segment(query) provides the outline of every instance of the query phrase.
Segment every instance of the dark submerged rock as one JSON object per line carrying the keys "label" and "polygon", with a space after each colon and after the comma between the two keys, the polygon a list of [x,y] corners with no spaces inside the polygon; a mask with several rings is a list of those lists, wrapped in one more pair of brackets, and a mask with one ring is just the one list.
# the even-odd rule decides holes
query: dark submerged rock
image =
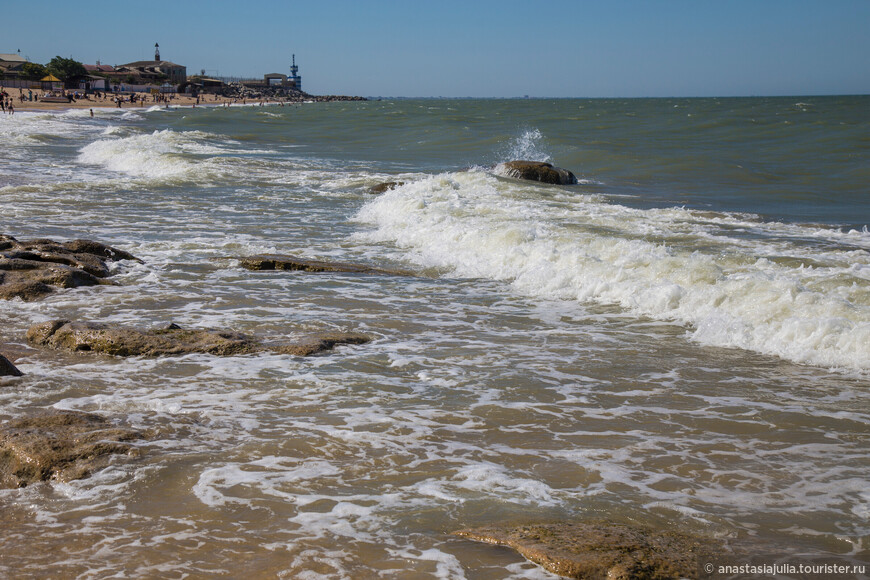
{"label": "dark submerged rock", "polygon": [[404,182],[400,181],[388,181],[373,186],[369,188],[368,192],[371,194],[381,194],[400,186],[404,185]]}
{"label": "dark submerged rock", "polygon": [[16,377],[24,375],[11,361],[1,354],[0,355],[0,376],[14,376]]}
{"label": "dark submerged rock", "polygon": [[264,270],[274,270],[315,272],[338,272],[406,276],[414,276],[413,273],[400,270],[384,269],[365,265],[339,262],[331,262],[316,260],[311,260],[289,255],[264,254],[241,258],[240,265],[249,270],[259,271]]}
{"label": "dark submerged rock", "polygon": [[502,175],[512,178],[539,182],[548,184],[563,185],[572,185],[577,184],[577,177],[570,171],[562,168],[554,167],[551,163],[531,161],[518,160],[504,163],[496,166],[496,172]]}
{"label": "dark submerged rock", "polygon": [[127,260],[142,261],[126,252],[91,240],[75,240],[62,244],[46,239],[20,241],[10,236],[0,235],[0,299],[20,298],[26,301],[37,300],[53,292],[55,287],[66,288],[111,284],[106,278],[111,274],[105,260]]}
{"label": "dark submerged rock", "polygon": [[455,534],[474,540],[511,547],[529,560],[558,575],[576,579],[649,580],[687,578],[698,578],[703,564],[715,549],[709,539],[700,540],[674,532],[659,532],[643,528],[613,523],[559,523],[522,526],[513,528],[491,527],[460,531]]}
{"label": "dark submerged rock", "polygon": [[63,247],[76,254],[90,254],[114,261],[129,260],[135,261],[139,263],[144,263],[142,260],[127,252],[95,241],[84,239],[77,239],[64,243]]}
{"label": "dark submerged rock", "polygon": [[118,427],[99,415],[74,411],[53,411],[43,414],[9,421],[0,427],[0,487],[11,488],[23,487],[34,482],[53,480],[64,482],[87,477],[93,472],[107,465],[112,454],[134,454],[135,450],[130,442],[147,437],[145,433],[128,428]]}
{"label": "dark submerged rock", "polygon": [[173,323],[163,328],[147,330],[125,327],[117,327],[91,322],[70,322],[63,319],[34,324],[27,332],[26,339],[33,345],[82,352],[89,352],[120,356],[140,356],[155,357],[202,353],[224,356],[240,355],[266,351],[299,356],[309,356],[327,351],[340,344],[363,344],[371,341],[371,337],[360,333],[349,332],[345,333],[331,332],[308,335],[295,342],[267,344],[255,338],[237,332],[198,329],[186,330]]}

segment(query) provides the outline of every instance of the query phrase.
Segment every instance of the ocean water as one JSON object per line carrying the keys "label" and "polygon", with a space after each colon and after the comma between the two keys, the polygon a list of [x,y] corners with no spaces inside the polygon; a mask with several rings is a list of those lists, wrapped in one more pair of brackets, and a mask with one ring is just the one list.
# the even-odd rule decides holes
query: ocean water
{"label": "ocean water", "polygon": [[[96,412],[158,433],[137,459],[121,458],[89,479],[0,491],[0,577],[515,578],[554,578],[512,552],[460,539],[450,532],[490,524],[603,519],[685,531],[780,557],[835,556],[866,562],[870,553],[870,97],[795,98],[585,100],[404,100],[255,107],[24,114],[0,117],[0,232],[20,238],[92,238],[128,250],[146,263],[115,263],[117,286],[60,291],[40,302],[0,301],[0,343],[16,350],[25,378],[0,378],[0,421],[49,407]],[[128,325],[228,328],[271,339],[286,339],[315,330],[365,331],[376,340],[307,359],[275,354],[126,359],[25,349],[23,336],[30,324],[56,318],[115,322]],[[418,277],[245,271],[235,258],[268,251],[412,270]],[[549,161],[578,175],[577,186],[546,186],[503,178],[492,167],[511,158]],[[386,180],[404,184],[374,196],[367,189]]]}

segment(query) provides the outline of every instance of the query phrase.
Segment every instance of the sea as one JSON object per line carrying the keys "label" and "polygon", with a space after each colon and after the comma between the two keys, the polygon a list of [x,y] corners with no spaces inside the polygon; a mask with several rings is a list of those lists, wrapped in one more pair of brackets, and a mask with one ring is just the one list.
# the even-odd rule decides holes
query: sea
{"label": "sea", "polygon": [[[156,435],[86,479],[0,491],[0,578],[556,579],[509,549],[456,537],[460,529],[551,522],[613,522],[681,532],[792,564],[820,556],[867,563],[870,550],[870,96],[824,97],[603,99],[399,99],[259,106],[84,110],[0,115],[0,232],[17,238],[94,239],[130,252],[144,261],[111,263],[117,285],[61,290],[38,302],[0,301],[0,344],[15,351],[23,378],[0,378],[0,422],[51,408],[93,412]],[[270,341],[326,330],[363,331],[375,340],[307,358],[276,354],[129,358],[29,349],[23,336],[31,325],[53,318],[135,326],[231,329]],[[410,271],[413,276],[244,270],[238,258],[269,252]],[[516,159],[548,162],[576,173],[577,185],[549,185],[506,178],[500,164]],[[388,180],[400,184],[380,195],[369,190]]]}

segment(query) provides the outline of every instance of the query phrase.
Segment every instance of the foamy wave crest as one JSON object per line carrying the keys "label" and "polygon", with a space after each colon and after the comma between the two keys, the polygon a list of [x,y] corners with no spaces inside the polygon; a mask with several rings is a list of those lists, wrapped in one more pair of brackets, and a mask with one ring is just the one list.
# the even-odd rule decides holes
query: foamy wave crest
{"label": "foamy wave crest", "polygon": [[516,290],[530,296],[576,300],[618,305],[635,314],[689,325],[693,339],[708,345],[738,347],[803,363],[850,369],[870,369],[870,253],[863,249],[870,240],[870,234],[852,230],[850,244],[836,245],[840,232],[821,233],[817,227],[762,222],[747,216],[693,212],[682,208],[643,210],[600,202],[596,197],[568,195],[542,199],[522,184],[506,183],[478,171],[436,176],[400,187],[367,204],[357,217],[376,229],[360,236],[370,241],[393,241],[424,266],[449,269],[460,275],[509,281]]}
{"label": "foamy wave crest", "polygon": [[201,142],[210,135],[199,132],[175,132],[168,129],[147,134],[136,135],[117,139],[102,139],[89,144],[81,149],[77,160],[81,163],[101,166],[114,172],[136,177],[155,178],[192,178],[206,175],[210,169],[208,163],[204,163],[195,156],[222,152]]}

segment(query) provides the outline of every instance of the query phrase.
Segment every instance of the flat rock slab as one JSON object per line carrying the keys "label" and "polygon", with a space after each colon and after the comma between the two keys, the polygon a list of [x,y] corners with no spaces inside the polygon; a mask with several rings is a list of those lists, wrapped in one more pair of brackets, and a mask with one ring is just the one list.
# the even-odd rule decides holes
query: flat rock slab
{"label": "flat rock slab", "polygon": [[483,542],[511,547],[529,560],[551,572],[568,578],[595,580],[651,580],[699,577],[702,565],[711,551],[711,539],[700,540],[676,533],[654,531],[644,528],[612,523],[560,523],[513,527],[490,527],[460,531],[456,535]]}
{"label": "flat rock slab", "polygon": [[371,337],[361,333],[351,332],[329,332],[307,335],[293,342],[266,343],[256,338],[238,332],[197,329],[187,330],[173,324],[165,328],[145,330],[90,322],[73,322],[65,320],[56,320],[34,324],[27,332],[26,337],[29,343],[36,346],[106,354],[117,356],[143,356],[152,357],[204,353],[222,356],[241,355],[267,351],[298,356],[309,356],[328,351],[341,344],[363,344],[371,341]]}
{"label": "flat rock slab", "polygon": [[239,261],[241,266],[249,270],[259,271],[268,270],[300,271],[309,272],[336,272],[404,276],[416,276],[411,272],[400,270],[386,269],[358,264],[339,262],[332,262],[306,259],[290,255],[264,254],[241,258]]}
{"label": "flat rock slab", "polygon": [[570,171],[562,168],[556,167],[549,163],[543,162],[518,160],[516,161],[511,161],[500,164],[495,167],[495,172],[500,175],[513,178],[556,185],[573,185],[578,183],[576,176]]}
{"label": "flat rock slab", "polygon": [[17,369],[11,361],[1,354],[0,355],[0,376],[21,376],[24,374],[18,369]]}
{"label": "flat rock slab", "polygon": [[7,299],[18,297],[26,301],[34,301],[54,292],[55,288],[71,288],[111,283],[105,280],[111,273],[105,261],[133,260],[142,263],[138,258],[124,251],[90,240],[79,239],[62,243],[46,239],[20,241],[10,236],[0,234],[0,298]]}
{"label": "flat rock slab", "polygon": [[51,480],[64,482],[87,477],[96,470],[106,466],[113,454],[134,455],[136,450],[130,442],[148,437],[146,433],[117,426],[99,415],[74,411],[53,411],[44,414],[12,420],[0,426],[0,487],[9,488],[24,487],[32,483]]}

